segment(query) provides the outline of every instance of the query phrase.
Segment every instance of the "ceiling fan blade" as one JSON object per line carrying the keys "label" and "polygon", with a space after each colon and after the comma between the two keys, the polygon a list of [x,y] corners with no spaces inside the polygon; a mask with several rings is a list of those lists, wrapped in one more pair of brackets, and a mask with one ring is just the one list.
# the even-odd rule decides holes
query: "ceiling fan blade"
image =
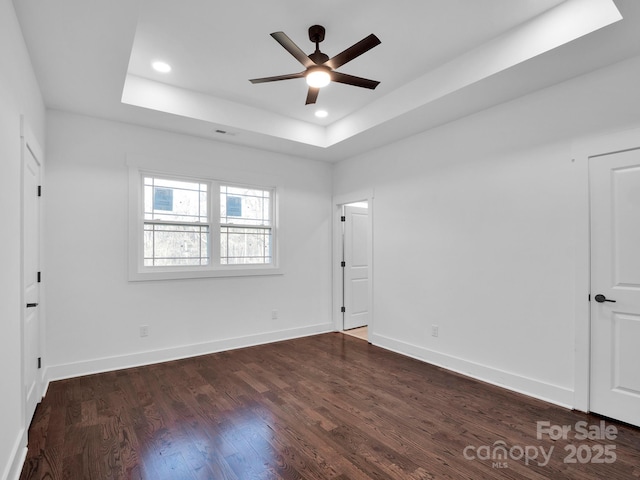
{"label": "ceiling fan blade", "polygon": [[355,76],[333,71],[331,74],[332,81],[345,84],[371,89],[375,89],[380,82]]}
{"label": "ceiling fan blade", "polygon": [[283,80],[300,78],[304,78],[304,72],[299,72],[301,73],[297,73],[277,76],[268,77],[253,79],[248,80],[254,84],[259,83],[263,83]]}
{"label": "ceiling fan blade", "polygon": [[319,93],[320,88],[309,87],[308,94],[306,100],[305,105],[311,104],[315,104]]}
{"label": "ceiling fan blade", "polygon": [[283,32],[275,32],[270,35],[279,43],[292,55],[303,65],[308,68],[315,64],[300,47],[299,47]]}
{"label": "ceiling fan blade", "polygon": [[333,69],[336,69],[359,56],[371,49],[380,44],[381,42],[374,34],[370,34],[369,36],[338,54],[323,64]]}

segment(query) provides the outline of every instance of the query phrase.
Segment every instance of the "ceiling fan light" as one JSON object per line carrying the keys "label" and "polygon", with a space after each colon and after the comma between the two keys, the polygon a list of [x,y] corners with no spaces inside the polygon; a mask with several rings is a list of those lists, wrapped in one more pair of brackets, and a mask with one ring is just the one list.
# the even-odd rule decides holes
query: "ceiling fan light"
{"label": "ceiling fan light", "polygon": [[317,68],[309,71],[306,75],[306,81],[308,85],[313,88],[321,88],[326,86],[330,83],[331,79],[329,72],[323,68]]}

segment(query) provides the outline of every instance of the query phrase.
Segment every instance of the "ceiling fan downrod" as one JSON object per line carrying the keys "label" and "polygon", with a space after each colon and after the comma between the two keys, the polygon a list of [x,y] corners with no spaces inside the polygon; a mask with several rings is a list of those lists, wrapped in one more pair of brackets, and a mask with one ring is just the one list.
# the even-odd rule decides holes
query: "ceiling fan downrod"
{"label": "ceiling fan downrod", "polygon": [[309,38],[311,42],[315,43],[315,51],[308,56],[313,62],[319,65],[324,63],[329,60],[329,56],[321,52],[319,48],[319,44],[324,40],[325,36],[325,28],[320,25],[313,25],[308,29]]}

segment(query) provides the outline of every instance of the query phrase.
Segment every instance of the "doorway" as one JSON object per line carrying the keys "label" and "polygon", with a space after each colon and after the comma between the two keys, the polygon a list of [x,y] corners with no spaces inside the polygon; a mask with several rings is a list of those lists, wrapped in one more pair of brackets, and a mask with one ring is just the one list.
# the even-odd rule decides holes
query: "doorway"
{"label": "doorway", "polygon": [[638,371],[640,361],[640,234],[640,147],[629,150],[612,152],[589,158],[589,179],[591,214],[591,293],[590,297],[591,339],[590,406],[591,411],[635,425],[640,427],[640,377]]}
{"label": "doorway", "polygon": [[42,151],[23,118],[21,129],[22,181],[22,293],[23,309],[21,330],[22,336],[22,371],[24,414],[26,425],[30,424],[37,405],[42,397],[42,380],[39,370],[41,366],[41,328],[40,255],[41,210],[40,206],[41,186]]}
{"label": "doorway", "polygon": [[359,202],[343,205],[341,220],[343,228],[343,256],[342,260],[343,278],[343,330],[353,330],[368,327],[369,319],[369,306],[368,291],[369,277],[368,254],[369,249],[368,232],[368,202]]}
{"label": "doorway", "polygon": [[334,198],[335,211],[334,216],[334,295],[333,317],[335,330],[370,342],[373,330],[373,308],[372,299],[373,279],[372,230],[373,196],[372,192],[362,192],[358,194],[347,195]]}

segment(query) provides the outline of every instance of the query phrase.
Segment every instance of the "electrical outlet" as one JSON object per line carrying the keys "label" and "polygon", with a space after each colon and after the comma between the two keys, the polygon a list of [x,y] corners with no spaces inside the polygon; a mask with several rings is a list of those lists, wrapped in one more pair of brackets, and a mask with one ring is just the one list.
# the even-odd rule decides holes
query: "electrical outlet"
{"label": "electrical outlet", "polygon": [[439,332],[439,328],[438,325],[432,325],[431,328],[431,333],[433,337],[438,337]]}
{"label": "electrical outlet", "polygon": [[141,325],[140,328],[140,337],[147,337],[149,333],[149,326],[147,325]]}
{"label": "electrical outlet", "polygon": [[272,310],[271,315],[271,319],[273,320],[277,320],[278,318],[278,310]]}

